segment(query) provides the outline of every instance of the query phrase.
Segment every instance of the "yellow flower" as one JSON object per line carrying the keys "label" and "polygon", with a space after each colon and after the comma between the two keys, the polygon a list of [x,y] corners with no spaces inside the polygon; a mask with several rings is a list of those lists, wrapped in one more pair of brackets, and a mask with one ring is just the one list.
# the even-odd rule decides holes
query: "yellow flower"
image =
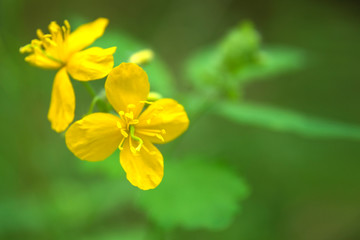
{"label": "yellow flower", "polygon": [[113,55],[116,50],[116,47],[105,49],[94,47],[81,51],[81,50],[90,45],[98,38],[103,35],[105,29],[108,24],[108,20],[104,18],[100,18],[90,23],[84,24],[71,33],[69,23],[65,19],[64,26],[61,27],[54,21],[50,23],[49,28],[50,34],[44,34],[39,28],[37,31],[38,39],[32,40],[30,44],[20,48],[20,53],[29,53],[25,60],[31,64],[41,68],[50,69],[59,69],[54,80],[48,117],[52,128],[58,132],[64,131],[74,119],[75,103],[75,96],[73,88],[69,78],[68,73],[75,79],[81,81],[87,81],[104,78],[110,72],[113,67],[114,63]]}
{"label": "yellow flower", "polygon": [[148,63],[153,60],[154,56],[154,52],[153,51],[149,49],[145,49],[137,52],[131,55],[128,62],[133,63],[140,65]]}
{"label": "yellow flower", "polygon": [[[143,190],[152,189],[159,185],[163,176],[163,156],[153,143],[159,144],[168,142],[176,138],[188,128],[189,120],[184,108],[173,99],[161,99],[152,103],[146,102],[149,92],[150,87],[147,75],[143,69],[137,65],[132,63],[122,63],[111,71],[108,76],[105,85],[106,95],[110,103],[119,115],[117,116],[107,113],[97,113],[91,114],[76,122],[70,126],[65,135],[67,147],[78,157],[83,160],[94,161],[100,161],[105,159],[109,156],[118,148],[121,150],[120,155],[120,162],[126,173],[127,179],[135,186]],[[143,110],[145,104],[150,104],[144,111]]]}

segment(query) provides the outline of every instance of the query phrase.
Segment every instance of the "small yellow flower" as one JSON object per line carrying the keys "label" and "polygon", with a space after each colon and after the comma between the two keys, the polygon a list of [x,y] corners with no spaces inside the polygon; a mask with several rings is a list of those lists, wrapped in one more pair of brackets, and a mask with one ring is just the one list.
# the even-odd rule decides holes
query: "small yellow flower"
{"label": "small yellow flower", "polygon": [[[79,158],[83,160],[94,161],[100,161],[105,159],[109,156],[118,148],[121,150],[120,155],[120,162],[127,175],[127,179],[135,186],[143,190],[152,189],[159,185],[163,177],[163,156],[153,143],[159,144],[168,142],[174,139],[180,135],[188,128],[189,120],[184,108],[173,99],[161,99],[152,103],[146,101],[148,96],[150,87],[147,75],[143,69],[137,65],[132,63],[122,63],[111,71],[108,76],[105,85],[106,95],[110,103],[119,114],[119,116],[107,113],[97,113],[91,114],[76,122],[71,125],[65,135],[67,147]],[[150,104],[144,111],[143,110],[145,104]]]}
{"label": "small yellow flower", "polygon": [[145,49],[137,52],[131,55],[128,62],[137,64],[139,65],[146,64],[153,60],[154,56],[154,52],[153,51],[149,49]]}
{"label": "small yellow flower", "polygon": [[105,29],[108,24],[108,20],[104,18],[100,18],[90,23],[84,24],[71,33],[69,23],[66,19],[62,28],[54,21],[50,23],[49,28],[50,34],[45,34],[38,28],[37,33],[38,39],[32,40],[30,44],[20,48],[20,53],[29,53],[25,60],[31,64],[41,68],[50,69],[59,69],[54,80],[48,117],[52,127],[56,132],[63,132],[74,119],[75,103],[75,96],[73,88],[69,78],[68,73],[75,79],[81,81],[87,81],[104,78],[110,72],[113,67],[114,63],[113,55],[117,48],[115,47],[104,49],[98,47],[94,47],[81,51],[81,50],[90,45],[98,38],[103,35]]}

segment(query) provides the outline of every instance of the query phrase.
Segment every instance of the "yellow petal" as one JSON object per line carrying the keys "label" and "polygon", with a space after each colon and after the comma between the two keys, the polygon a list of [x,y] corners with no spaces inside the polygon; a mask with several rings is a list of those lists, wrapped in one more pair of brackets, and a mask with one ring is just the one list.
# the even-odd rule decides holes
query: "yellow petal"
{"label": "yellow petal", "polygon": [[70,53],[79,51],[92,44],[95,40],[103,35],[106,27],[107,27],[109,21],[105,18],[98,18],[98,19],[92,22],[85,24],[84,24],[79,27],[73,32],[70,35],[67,42],[68,42],[68,52]]}
{"label": "yellow petal", "polygon": [[70,74],[74,79],[82,81],[87,81],[91,80],[100,79],[104,77],[109,74],[112,69],[114,65],[114,60],[113,55],[117,48],[115,47],[104,49],[97,47],[93,47],[82,51],[78,52],[72,55],[67,64],[67,69]]}
{"label": "yellow petal", "polygon": [[120,154],[120,162],[123,168],[126,173],[127,178],[131,184],[143,190],[153,189],[159,185],[163,177],[163,157],[160,151],[153,145],[148,141],[144,141],[144,145],[139,151],[134,154],[130,149],[129,144],[129,140],[127,139],[124,144],[124,147]]}
{"label": "yellow petal", "polygon": [[151,142],[156,143],[163,143],[168,142],[174,139],[183,133],[187,129],[189,124],[189,120],[187,115],[182,105],[181,105],[172,99],[160,99],[152,104],[141,114],[139,118],[139,122],[136,126],[136,131],[140,137],[146,136]]}
{"label": "yellow petal", "polygon": [[31,54],[26,57],[25,56],[25,61],[26,61],[35,66],[38,67],[46,69],[57,69],[61,67],[62,65],[62,63],[58,61],[52,60],[43,54],[38,50]]}
{"label": "yellow petal", "polygon": [[57,73],[53,85],[51,97],[51,101],[49,110],[48,114],[48,118],[51,123],[51,127],[57,132],[63,132],[74,119],[75,103],[75,96],[73,88],[68,75],[65,68],[61,68]]}
{"label": "yellow petal", "polygon": [[107,97],[110,103],[114,108],[117,112],[122,111],[127,111],[127,107],[131,104],[135,105],[135,108],[133,110],[134,118],[136,118],[141,111],[144,105],[143,101],[147,99],[149,92],[150,87],[147,74],[142,68],[135,64],[131,63],[121,63],[119,66],[114,68],[109,74],[105,83],[105,89]]}
{"label": "yellow petal", "polygon": [[71,125],[65,135],[66,145],[73,154],[82,160],[93,161],[100,161],[105,159],[113,153],[117,148],[121,141],[122,136],[118,127],[117,126],[117,122],[121,120],[112,114],[104,113],[95,113],[87,116]]}

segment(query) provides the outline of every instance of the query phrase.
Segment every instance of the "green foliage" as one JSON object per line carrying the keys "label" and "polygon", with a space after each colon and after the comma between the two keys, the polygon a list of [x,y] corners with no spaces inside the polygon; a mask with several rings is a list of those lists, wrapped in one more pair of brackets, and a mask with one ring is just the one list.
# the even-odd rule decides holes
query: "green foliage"
{"label": "green foliage", "polygon": [[302,67],[304,63],[304,57],[302,52],[296,49],[280,47],[261,48],[259,35],[251,23],[245,22],[232,30],[227,36],[216,45],[204,48],[190,57],[186,64],[186,76],[195,87],[199,91],[212,94],[216,94],[228,98],[237,98],[241,97],[241,88],[244,83],[268,78],[273,75],[279,74]]}
{"label": "green foliage", "polygon": [[246,103],[227,102],[223,101],[216,104],[214,108],[212,109],[214,113],[232,120],[237,123],[263,127],[273,130],[290,132],[306,136],[313,137],[336,138],[347,138],[360,139],[360,126],[337,122],[324,119],[307,116],[296,112],[279,109],[267,106],[264,106]]}
{"label": "green foliage", "polygon": [[[22,11],[31,7],[31,2],[6,0],[1,2],[0,72],[1,106],[4,114],[0,116],[3,143],[0,147],[1,172],[0,223],[0,239],[90,239],[94,240],[129,239],[149,239],[149,232],[160,239],[164,229],[177,229],[172,239],[277,239],[292,238],[306,239],[315,235],[325,239],[330,236],[357,239],[358,230],[357,221],[359,194],[355,190],[360,180],[356,171],[359,167],[358,142],[340,141],[324,141],[316,143],[296,140],[285,142],[288,138],[270,139],[275,143],[258,151],[258,144],[268,144],[268,135],[257,134],[256,140],[242,133],[241,147],[232,149],[226,145],[228,141],[238,145],[239,135],[226,135],[226,140],[216,141],[217,150],[227,149],[225,156],[234,158],[232,169],[245,169],[255,193],[246,204],[247,209],[237,218],[242,206],[241,202],[249,193],[248,187],[236,173],[204,156],[176,161],[165,157],[165,176],[160,186],[154,190],[142,192],[129,184],[119,163],[118,151],[103,162],[88,162],[79,160],[69,155],[62,137],[51,131],[46,116],[55,72],[34,68],[23,61],[24,56],[18,53],[18,47],[28,42],[30,36],[35,37],[34,26],[41,25],[45,31],[50,16],[65,19],[70,5],[65,3],[51,9],[43,16],[37,11],[29,11],[25,16]],[[202,127],[189,129],[186,138],[188,148],[178,148],[179,153],[200,154],[197,145],[200,138],[203,146],[214,147],[211,137],[201,137],[204,131],[216,138],[221,130],[238,132],[219,118],[212,118],[203,112],[210,111],[241,125],[260,127],[274,131],[295,133],[307,137],[360,139],[360,127],[305,115],[300,113],[238,101],[229,102],[225,99],[239,99],[244,86],[254,81],[271,79],[272,76],[304,67],[304,52],[291,48],[261,46],[260,35],[249,22],[237,26],[217,43],[194,54],[186,64],[187,77],[195,88],[195,92],[179,92],[174,86],[174,80],[169,68],[158,56],[148,65],[143,66],[148,73],[152,89],[167,97],[178,94],[190,117],[192,126],[202,116]],[[325,93],[323,101],[335,101],[348,107],[333,109],[340,115],[356,120],[356,103],[346,85],[357,86],[356,55],[356,42],[358,38],[356,20],[351,23],[338,11],[338,6],[332,11],[318,4],[321,14],[305,19],[303,13],[284,11],[280,14],[272,14],[270,27],[280,23],[282,27],[268,28],[275,39],[288,39],[289,29],[293,30],[291,40],[296,45],[302,46],[310,52],[324,56],[314,72],[302,78],[313,83],[311,90],[315,92],[322,88],[333,89],[337,87],[350,95],[343,97]],[[111,21],[105,35],[95,42],[94,46],[109,47],[116,46],[115,66],[129,59],[130,55],[149,46],[114,28],[117,22],[130,19],[128,14],[121,14],[117,11],[102,11],[99,3],[96,15],[109,17]],[[177,34],[171,16],[179,20],[180,14],[170,11],[166,22],[159,28],[164,34],[149,37],[160,41],[158,47],[172,39],[167,31]],[[127,8],[131,1],[123,5],[127,9],[135,9],[143,18],[133,19],[130,27],[146,23],[151,27],[164,20],[162,14],[154,21],[143,11],[154,13],[148,6]],[[82,106],[81,89],[77,89],[77,107],[83,115],[88,108]],[[316,4],[300,1],[294,6],[305,9],[316,8]],[[188,43],[180,38],[170,44],[185,50]],[[195,231],[187,232],[178,228],[193,229],[204,228],[212,230],[227,229],[220,232]],[[275,9],[287,9],[282,1],[268,3]],[[193,9],[201,24],[203,4]],[[294,30],[294,19],[301,20],[305,25]],[[73,28],[88,21],[78,17],[78,25],[70,19]],[[208,27],[197,34],[209,37]],[[90,83],[103,87],[103,80]],[[135,198],[142,212],[134,208]],[[167,156],[169,147],[160,150]],[[307,104],[301,98],[297,104]],[[228,24],[227,19],[218,26]],[[20,21],[24,16],[30,21]],[[312,94],[315,101],[319,94]],[[46,5],[44,0],[39,5]]]}
{"label": "green foliage", "polygon": [[229,32],[227,36],[220,42],[220,50],[219,54],[221,55],[221,65],[227,70],[231,72],[236,72],[241,69],[247,65],[259,62],[260,41],[260,37],[258,32],[254,28],[252,22],[243,22]]}
{"label": "green foliage", "polygon": [[303,67],[305,63],[304,54],[302,51],[296,49],[283,47],[270,47],[263,50],[260,57],[260,61],[256,64],[250,65],[236,73],[236,79],[242,82],[250,82],[258,80],[265,80],[270,79],[270,77],[284,72],[293,70],[297,70]]}
{"label": "green foliage", "polygon": [[85,236],[81,236],[76,239],[85,240],[144,240],[149,239],[145,236],[147,235],[146,229],[143,227],[138,227],[136,228],[124,229],[120,228],[107,230],[102,232],[89,235]]}
{"label": "green foliage", "polygon": [[178,162],[168,160],[165,164],[165,175],[161,184],[155,189],[151,191],[142,192],[139,199],[139,203],[151,219],[161,227],[168,229],[180,226],[187,229],[206,228],[215,230],[218,229],[223,229],[230,225],[235,215],[240,209],[239,201],[247,197],[249,192],[247,185],[237,175],[227,168],[215,163],[208,159],[189,158]]}

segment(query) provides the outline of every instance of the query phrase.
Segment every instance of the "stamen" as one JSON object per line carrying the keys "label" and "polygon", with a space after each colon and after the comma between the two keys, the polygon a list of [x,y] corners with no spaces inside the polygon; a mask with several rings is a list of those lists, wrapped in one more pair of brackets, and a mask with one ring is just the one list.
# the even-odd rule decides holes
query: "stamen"
{"label": "stamen", "polygon": [[61,27],[61,28],[63,32],[64,35],[64,37],[67,31],[66,27],[64,26]]}
{"label": "stamen", "polygon": [[165,129],[145,129],[141,130],[136,131],[141,134],[146,136],[155,137],[162,141],[163,142],[165,142],[164,137],[160,134],[166,134],[166,133]]}
{"label": "stamen", "polygon": [[150,151],[144,144],[143,146],[144,150],[150,154],[150,155],[154,155],[157,153],[154,151]]}
{"label": "stamen", "polygon": [[128,136],[128,134],[125,130],[121,129],[121,133],[126,139]]}
{"label": "stamen", "polygon": [[120,119],[121,119],[126,122],[125,118],[124,117],[125,114],[124,111],[119,111],[118,113],[120,117]]}
{"label": "stamen", "polygon": [[66,28],[70,31],[71,29],[70,25],[68,20],[64,20],[64,24]]}
{"label": "stamen", "polygon": [[162,135],[158,134],[154,135],[163,142],[165,142],[165,141]]}
{"label": "stamen", "polygon": [[57,45],[57,43],[56,43],[52,40],[49,38],[44,38],[43,41],[44,43],[48,43],[48,44],[53,46],[56,47]]}
{"label": "stamen", "polygon": [[140,130],[137,131],[143,133],[143,132],[152,133],[157,133],[166,134],[166,130],[164,129],[142,129]]}
{"label": "stamen", "polygon": [[[51,60],[52,60],[61,64],[65,64],[60,60],[58,59],[53,57],[46,52],[40,45],[33,44],[33,42],[36,43],[37,43],[37,42],[33,40],[31,44],[32,44],[32,47],[35,53],[40,54],[42,54]],[[26,61],[26,58],[25,59]]]}
{"label": "stamen", "polygon": [[153,102],[147,101],[140,101],[140,103],[145,103],[150,105],[154,103]]}
{"label": "stamen", "polygon": [[133,119],[135,120],[131,120],[129,123],[129,124],[134,125],[139,123],[139,120],[137,119]]}
{"label": "stamen", "polygon": [[44,37],[44,34],[41,29],[37,29],[36,33],[37,33],[38,38],[41,39]]}
{"label": "stamen", "polygon": [[129,145],[130,149],[133,154],[136,154],[136,149],[137,148],[133,147],[131,137],[129,140]]}
{"label": "stamen", "polygon": [[20,53],[23,53],[21,54],[26,53],[32,53],[34,51],[32,45],[30,44],[28,44],[20,48]]}
{"label": "stamen", "polygon": [[123,149],[124,142],[126,138],[125,136],[124,139],[123,137],[118,147],[120,150],[124,150]]}
{"label": "stamen", "polygon": [[[139,142],[138,146],[135,148],[133,147],[136,151],[140,151],[142,146],[143,146],[143,140],[140,138],[136,136],[135,135],[135,127],[131,125],[130,128],[130,134],[131,138]],[[133,151],[132,149],[132,144],[130,147],[131,151]]]}
{"label": "stamen", "polygon": [[129,119],[133,120],[134,116],[133,117],[133,112],[129,112],[131,113],[125,113],[125,117],[129,118]]}

